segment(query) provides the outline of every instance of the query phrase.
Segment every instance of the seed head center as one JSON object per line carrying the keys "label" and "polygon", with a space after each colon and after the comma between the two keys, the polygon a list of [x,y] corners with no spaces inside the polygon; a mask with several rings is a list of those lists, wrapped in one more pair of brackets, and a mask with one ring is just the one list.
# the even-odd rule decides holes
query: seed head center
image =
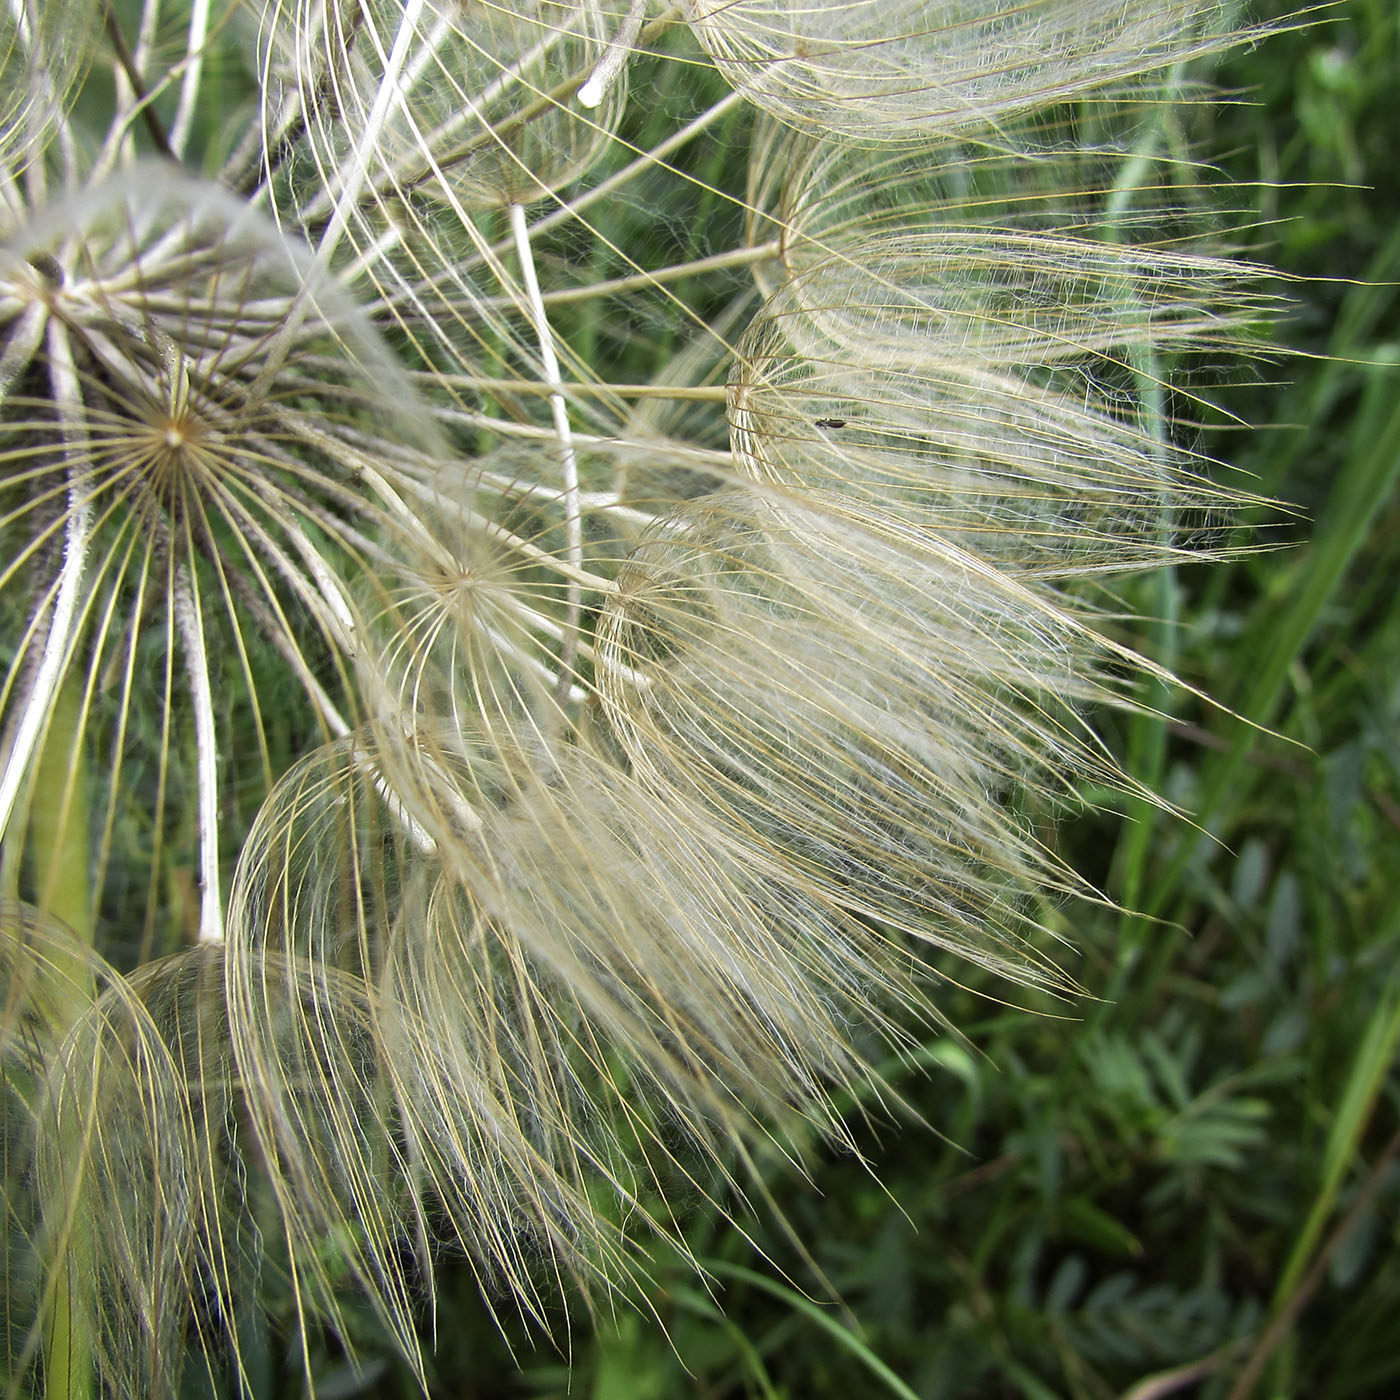
{"label": "seed head center", "polygon": [[203,454],[202,447],[208,442],[204,426],[196,415],[179,411],[165,413],[150,421],[145,450],[153,480],[168,486],[177,478],[199,473]]}

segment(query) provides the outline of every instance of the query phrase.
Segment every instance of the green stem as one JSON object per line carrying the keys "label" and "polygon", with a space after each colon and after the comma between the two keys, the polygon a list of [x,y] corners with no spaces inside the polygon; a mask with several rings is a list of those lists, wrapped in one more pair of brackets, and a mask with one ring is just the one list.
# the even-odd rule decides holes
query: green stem
{"label": "green stem", "polygon": [[916,1393],[858,1336],[838,1319],[809,1299],[789,1287],[745,1267],[709,1258],[704,1263],[705,1269],[721,1277],[728,1277],[765,1291],[830,1335],[880,1382],[884,1390],[902,1400],[918,1400]]}
{"label": "green stem", "polygon": [[1331,1216],[1349,1168],[1357,1160],[1360,1145],[1373,1116],[1374,1109],[1400,1045],[1400,981],[1393,980],[1383,991],[1365,1030],[1335,1114],[1323,1156],[1321,1177],[1313,1203],[1295,1240],[1275,1290],[1273,1308],[1276,1313],[1284,1307],[1305,1272],[1324,1227]]}
{"label": "green stem", "polygon": [[[61,685],[53,703],[52,717],[36,768],[29,810],[29,842],[39,909],[66,924],[84,948],[92,947],[95,925],[89,881],[89,803],[82,745],[85,715],[73,683]],[[86,1400],[94,1394],[92,1370],[92,1245],[81,1201],[86,1111],[69,1112],[66,1105],[60,1121],[58,1157],[73,1173],[59,1200],[44,1201],[45,1213],[54,1225],[53,1238],[57,1251],[46,1296],[44,1400]],[[90,1003],[94,992],[89,961],[76,947],[56,984],[71,988],[71,999],[49,1031],[59,1044]]]}

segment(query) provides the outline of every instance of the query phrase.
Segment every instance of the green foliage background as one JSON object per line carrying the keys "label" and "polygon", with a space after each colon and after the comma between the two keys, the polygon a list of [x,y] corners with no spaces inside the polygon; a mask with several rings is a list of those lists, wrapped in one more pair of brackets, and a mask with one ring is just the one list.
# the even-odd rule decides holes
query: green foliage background
{"label": "green foliage background", "polygon": [[[994,985],[947,986],[941,1006],[967,1038],[929,1037],[918,1065],[890,1068],[915,1113],[871,1110],[863,1162],[809,1153],[807,1180],[773,1151],[737,1227],[689,1202],[688,1237],[712,1271],[707,1292],[684,1266],[656,1261],[648,1315],[562,1319],[559,1346],[494,1329],[469,1273],[445,1261],[436,1318],[435,1395],[647,1400],[657,1397],[1074,1397],[1375,1397],[1400,1393],[1400,1075],[1400,666],[1400,179],[1400,18],[1393,0],[1346,0],[1312,24],[1226,61],[1214,80],[1239,101],[1184,110],[1181,136],[1234,183],[1236,238],[1246,253],[1283,271],[1291,310],[1271,334],[1294,353],[1262,360],[1253,382],[1214,395],[1249,431],[1218,414],[1210,446],[1300,513],[1269,537],[1283,545],[1223,567],[1139,579],[1122,591],[1124,613],[1153,617],[1148,649],[1233,715],[1183,695],[1151,697],[1169,716],[1103,722],[1134,774],[1193,814],[1195,825],[1146,810],[1098,810],[1062,825],[1054,837],[1066,859],[1139,914],[1055,909],[1089,998],[1077,1005],[1002,1006]],[[414,1383],[387,1358],[354,1374],[326,1344],[318,1396],[413,1395]],[[262,1351],[259,1395],[299,1394],[302,1382],[273,1333]]]}

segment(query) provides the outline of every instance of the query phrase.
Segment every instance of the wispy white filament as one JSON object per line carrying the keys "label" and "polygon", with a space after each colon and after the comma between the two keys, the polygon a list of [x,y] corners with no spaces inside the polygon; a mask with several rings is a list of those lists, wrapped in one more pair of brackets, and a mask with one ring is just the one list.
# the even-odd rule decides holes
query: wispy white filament
{"label": "wispy white filament", "polygon": [[195,118],[202,75],[209,14],[209,0],[195,0],[191,7],[187,44],[187,58],[176,115],[170,134],[170,146],[177,156],[183,156]]}
{"label": "wispy white filament", "polygon": [[[524,207],[517,202],[509,206],[510,224],[535,325],[546,384],[550,390],[550,401],[560,453],[563,476],[567,559],[576,571],[582,569],[582,523],[580,510],[578,469],[558,362],[536,272]],[[568,695],[571,673],[577,653],[577,635],[581,614],[581,592],[576,576],[570,576],[567,584],[566,603],[566,635],[561,652],[556,697],[561,701]]]}
{"label": "wispy white filament", "polygon": [[561,222],[578,216],[587,208],[623,187],[640,173],[657,168],[664,168],[668,157],[744,102],[739,92],[731,92],[662,142],[642,153],[625,167],[536,221],[531,231],[535,237]]}
{"label": "wispy white filament", "polygon": [[588,109],[596,108],[616,81],[632,52],[645,14],[647,0],[634,0],[617,33],[609,42],[606,52],[588,79],[577,92],[579,104]]}
{"label": "wispy white filament", "polygon": [[354,150],[350,153],[348,178],[338,194],[330,221],[318,245],[317,253],[323,267],[328,264],[348,227],[376,157],[384,130],[395,108],[403,103],[401,78],[424,8],[424,0],[407,0],[381,80],[370,109],[359,132]]}
{"label": "wispy white filament", "polygon": [[[63,560],[43,655],[24,704],[0,781],[0,836],[4,835],[36,749],[45,732],[73,643],[76,616],[91,529],[90,508],[79,479],[69,474]],[[47,339],[55,398],[62,412],[65,436],[76,435],[81,407],[81,391],[66,332],[57,321],[50,321]]]}
{"label": "wispy white filament", "polygon": [[198,781],[198,818],[200,855],[201,907],[199,942],[206,945],[221,945],[224,941],[224,921],[219,877],[218,840],[217,744],[206,646],[201,611],[184,565],[175,570],[172,587],[174,616],[183,647],[195,721]]}

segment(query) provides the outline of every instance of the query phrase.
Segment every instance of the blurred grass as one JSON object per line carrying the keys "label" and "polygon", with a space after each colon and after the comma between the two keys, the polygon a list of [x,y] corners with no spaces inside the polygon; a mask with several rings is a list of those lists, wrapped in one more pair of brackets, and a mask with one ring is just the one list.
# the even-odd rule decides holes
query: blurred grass
{"label": "blurred grass", "polygon": [[[1260,428],[1207,443],[1250,473],[1259,492],[1300,507],[1288,548],[1135,582],[1124,601],[1158,618],[1157,653],[1234,714],[1178,696],[1172,716],[1126,725],[1115,741],[1138,774],[1193,814],[1194,826],[1150,811],[1087,816],[1057,833],[1059,851],[1141,914],[1074,910],[1078,977],[1100,1000],[1047,1017],[1001,1006],[949,985],[944,1008],[969,1042],[935,1041],[893,1076],[929,1127],[887,1122],[864,1131],[862,1160],[815,1156],[811,1182],[773,1165],[764,1182],[792,1229],[785,1235],[762,1204],[740,1229],[701,1215],[689,1226],[693,1248],[714,1267],[708,1295],[682,1266],[657,1260],[649,1317],[575,1318],[564,1355],[493,1327],[465,1271],[444,1270],[434,1384],[441,1397],[568,1395],[590,1400],[898,1395],[945,1398],[1370,1397],[1400,1394],[1400,1167],[1395,1126],[1400,1099],[1400,667],[1400,292],[1400,18],[1393,0],[1346,0],[1323,22],[1232,58],[1215,79],[1241,102],[1197,111],[1192,139],[1256,200],[1256,220],[1238,234],[1251,254],[1299,280],[1282,289],[1294,307],[1273,336],[1298,354],[1263,363],[1257,383],[1218,392],[1224,407]],[[327,1355],[321,1395],[412,1395],[412,1384],[386,1361],[358,1376]],[[700,209],[675,220],[678,237],[704,225]]]}

